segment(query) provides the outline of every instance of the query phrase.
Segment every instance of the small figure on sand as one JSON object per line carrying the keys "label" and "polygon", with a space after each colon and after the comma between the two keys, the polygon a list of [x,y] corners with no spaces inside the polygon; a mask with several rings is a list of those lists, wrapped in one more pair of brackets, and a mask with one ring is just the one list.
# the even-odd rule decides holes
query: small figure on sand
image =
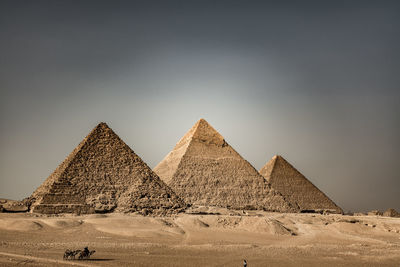
{"label": "small figure on sand", "polygon": [[78,255],[78,259],[81,260],[85,259],[89,259],[91,255],[95,253],[95,250],[91,251],[89,251],[88,247],[86,247],[82,250],[73,250],[67,249],[64,254],[63,259],[66,260],[71,259],[75,259],[75,256]]}
{"label": "small figure on sand", "polygon": [[245,258],[243,261],[243,266],[246,267],[247,267],[247,262]]}
{"label": "small figure on sand", "polygon": [[95,250],[91,251],[89,251],[88,247],[85,247],[83,251],[78,255],[78,259],[82,260],[83,259],[89,259],[92,254],[95,253]]}

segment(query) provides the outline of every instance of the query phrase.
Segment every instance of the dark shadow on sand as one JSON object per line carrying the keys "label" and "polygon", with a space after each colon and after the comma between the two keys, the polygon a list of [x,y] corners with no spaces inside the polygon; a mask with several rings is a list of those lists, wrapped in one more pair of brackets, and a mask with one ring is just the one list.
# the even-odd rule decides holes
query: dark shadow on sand
{"label": "dark shadow on sand", "polygon": [[80,261],[100,261],[98,262],[105,261],[112,261],[116,259],[103,258],[105,259],[101,258],[98,259],[94,258],[89,258],[91,259],[87,259],[77,260]]}

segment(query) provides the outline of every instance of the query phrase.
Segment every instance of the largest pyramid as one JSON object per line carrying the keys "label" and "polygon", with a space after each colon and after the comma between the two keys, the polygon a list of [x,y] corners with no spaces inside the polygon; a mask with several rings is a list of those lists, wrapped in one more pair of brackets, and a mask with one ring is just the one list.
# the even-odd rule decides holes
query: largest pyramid
{"label": "largest pyramid", "polygon": [[234,209],[260,209],[272,211],[291,212],[297,209],[291,206],[284,198],[281,194],[273,190],[265,179],[257,171],[254,167],[239,155],[225,140],[220,134],[203,119],[200,119],[180,140],[175,147],[153,170],[181,197],[188,203],[199,205],[226,207]]}
{"label": "largest pyramid", "polygon": [[302,174],[281,156],[275,155],[259,172],[266,178],[273,188],[279,191],[289,201],[294,205],[298,205],[301,211],[327,211],[335,213],[343,213],[342,209],[338,206],[313,184]]}
{"label": "largest pyramid", "polygon": [[29,200],[32,212],[51,214],[62,213],[87,213],[117,211],[124,212],[132,212],[137,211],[144,214],[167,214],[179,211],[186,205],[130,148],[104,123],[100,123],[89,134],[72,152],[31,196]]}

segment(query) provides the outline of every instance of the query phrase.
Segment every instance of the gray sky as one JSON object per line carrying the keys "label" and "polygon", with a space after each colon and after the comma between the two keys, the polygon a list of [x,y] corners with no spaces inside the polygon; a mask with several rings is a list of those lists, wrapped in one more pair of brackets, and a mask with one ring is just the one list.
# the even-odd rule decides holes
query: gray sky
{"label": "gray sky", "polygon": [[183,134],[200,118],[205,118],[243,156],[259,170],[274,154],[282,155],[345,210],[400,209],[399,149],[400,145],[400,5],[394,1],[280,1],[267,3],[263,1],[137,1],[3,1],[0,6],[0,197],[20,199],[30,195],[98,122],[105,121],[150,167],[154,167],[174,146]]}

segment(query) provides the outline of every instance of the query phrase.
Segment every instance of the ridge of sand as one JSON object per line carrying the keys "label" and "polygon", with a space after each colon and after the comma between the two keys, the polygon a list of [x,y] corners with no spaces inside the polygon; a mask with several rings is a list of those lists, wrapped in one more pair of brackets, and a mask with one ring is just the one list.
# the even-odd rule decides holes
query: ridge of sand
{"label": "ridge of sand", "polygon": [[260,169],[260,173],[264,176],[274,189],[278,191],[293,205],[298,205],[301,211],[315,210],[328,211],[338,213],[343,213],[342,209],[338,206],[302,174],[281,156],[276,155]]}
{"label": "ridge of sand", "polygon": [[[400,219],[376,216],[351,216],[335,214],[328,215],[296,213],[277,213],[245,210],[242,216],[234,215],[198,215],[182,213],[175,216],[161,217],[144,216],[116,213],[101,216],[85,215],[76,216],[68,214],[52,216],[24,213],[0,213],[0,226],[5,222],[6,227],[0,227],[0,266],[18,266],[24,263],[30,266],[50,266],[66,264],[81,264],[109,266],[239,266],[244,258],[253,266],[382,266],[397,266],[400,259]],[[81,249],[86,246],[96,251],[90,261],[62,261],[65,249]],[[39,229],[30,228],[22,229],[13,229],[11,221],[20,221],[22,225],[28,225],[32,221],[40,223],[43,227]],[[60,228],[56,221],[71,220],[84,223],[69,226],[64,224]],[[36,258],[31,261],[21,262],[16,255]]]}
{"label": "ridge of sand", "polygon": [[236,152],[214,128],[203,119],[200,119],[179,141],[174,148],[153,170],[181,197],[188,203],[199,205],[209,205],[223,207],[228,207],[234,209],[262,209],[271,211],[292,212],[296,211],[297,207],[289,204],[281,194],[272,189],[264,177],[261,176],[253,166]]}

